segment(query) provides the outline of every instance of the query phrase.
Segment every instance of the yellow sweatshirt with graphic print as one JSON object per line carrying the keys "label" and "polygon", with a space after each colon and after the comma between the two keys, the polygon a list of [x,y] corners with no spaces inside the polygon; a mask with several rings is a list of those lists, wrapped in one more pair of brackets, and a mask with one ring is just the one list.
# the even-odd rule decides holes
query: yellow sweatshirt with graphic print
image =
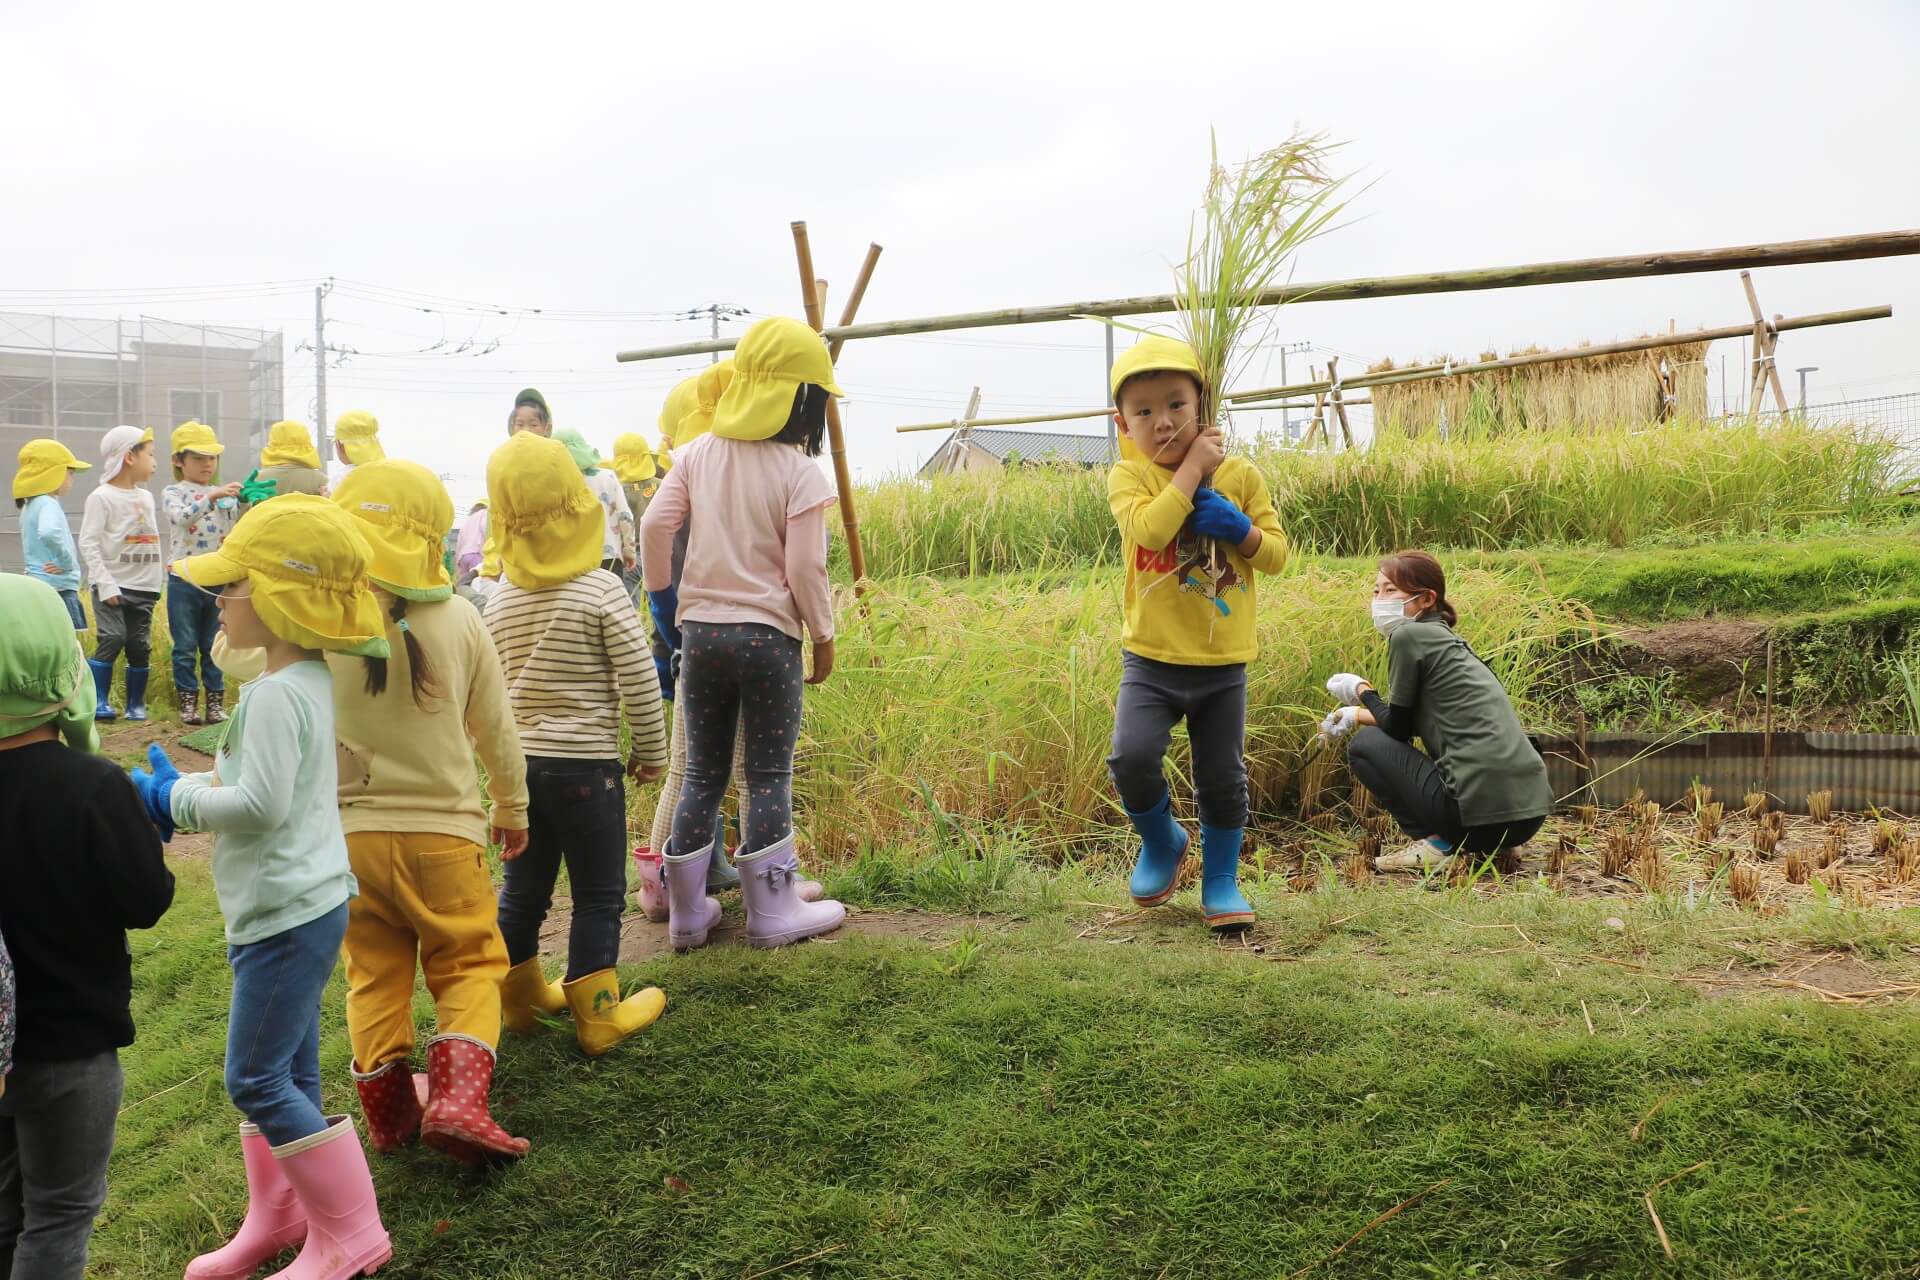
{"label": "yellow sweatshirt with graphic print", "polygon": [[1109,503],[1122,535],[1126,569],[1122,647],[1129,652],[1168,664],[1220,666],[1249,662],[1257,655],[1255,573],[1278,573],[1285,566],[1290,546],[1275,514],[1266,482],[1256,466],[1232,455],[1223,461],[1212,478],[1212,487],[1239,507],[1263,536],[1251,560],[1227,547],[1227,566],[1216,583],[1207,563],[1214,541],[1181,530],[1193,509],[1193,501],[1172,484],[1174,470],[1142,460],[1121,460],[1108,476]]}

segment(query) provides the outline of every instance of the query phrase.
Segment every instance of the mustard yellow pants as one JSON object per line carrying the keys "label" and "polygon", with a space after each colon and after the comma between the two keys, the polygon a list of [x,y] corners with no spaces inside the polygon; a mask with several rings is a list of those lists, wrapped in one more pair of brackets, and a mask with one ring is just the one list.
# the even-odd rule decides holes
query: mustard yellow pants
{"label": "mustard yellow pants", "polygon": [[497,925],[495,892],[479,846],[452,835],[410,832],[360,832],[347,835],[351,868],[359,883],[359,894],[350,901],[345,947],[349,987],[345,1006],[356,1068],[368,1073],[393,1060],[410,1058],[414,1045],[413,1000],[417,965],[436,1004],[438,1033],[464,1035],[497,1047],[501,1026],[500,982],[508,970],[507,952]]}

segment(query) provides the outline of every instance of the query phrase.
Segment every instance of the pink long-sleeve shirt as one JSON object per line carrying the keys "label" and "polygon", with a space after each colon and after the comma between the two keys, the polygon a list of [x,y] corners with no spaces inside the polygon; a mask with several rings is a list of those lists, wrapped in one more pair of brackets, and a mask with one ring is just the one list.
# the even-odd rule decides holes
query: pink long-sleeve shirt
{"label": "pink long-sleeve shirt", "polygon": [[739,441],[706,434],[675,453],[674,463],[641,521],[644,582],[650,592],[671,586],[673,537],[683,524],[689,525],[689,544],[678,587],[678,622],[760,623],[800,639],[803,625],[815,642],[833,639],[834,623],[828,577],[825,509],[836,501],[836,493],[819,466],[795,448],[768,441]]}

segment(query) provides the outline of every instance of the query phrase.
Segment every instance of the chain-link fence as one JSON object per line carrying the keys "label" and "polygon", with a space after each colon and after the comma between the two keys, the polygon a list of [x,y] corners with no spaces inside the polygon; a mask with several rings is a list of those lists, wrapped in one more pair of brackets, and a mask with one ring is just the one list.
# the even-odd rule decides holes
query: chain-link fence
{"label": "chain-link fence", "polygon": [[[1829,401],[1794,409],[1789,416],[1827,425],[1852,425],[1879,432],[1901,444],[1904,478],[1920,480],[1920,391],[1874,397]],[[1779,421],[1783,415],[1776,410],[1757,415],[1764,421]]]}
{"label": "chain-link fence", "polygon": [[[283,338],[278,331],[173,322],[151,318],[101,319],[0,312],[0,470],[11,480],[20,446],[33,438],[57,438],[83,460],[98,464],[100,437],[120,423],[152,427],[161,458],[151,485],[156,495],[172,478],[165,456],[171,428],[192,419],[211,426],[234,460],[255,458],[271,423],[282,416],[284,381]],[[0,568],[14,572],[21,567],[17,507],[0,505]],[[63,504],[77,535],[85,495],[98,480],[96,470],[79,473]]]}

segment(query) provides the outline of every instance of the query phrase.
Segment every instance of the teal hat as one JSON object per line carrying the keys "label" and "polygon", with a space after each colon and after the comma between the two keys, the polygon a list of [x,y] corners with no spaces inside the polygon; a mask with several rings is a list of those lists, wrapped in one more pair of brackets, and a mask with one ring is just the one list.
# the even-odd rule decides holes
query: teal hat
{"label": "teal hat", "polygon": [[595,475],[601,460],[598,450],[591,446],[579,432],[570,428],[554,431],[553,438],[565,446],[575,464],[585,476]]}

